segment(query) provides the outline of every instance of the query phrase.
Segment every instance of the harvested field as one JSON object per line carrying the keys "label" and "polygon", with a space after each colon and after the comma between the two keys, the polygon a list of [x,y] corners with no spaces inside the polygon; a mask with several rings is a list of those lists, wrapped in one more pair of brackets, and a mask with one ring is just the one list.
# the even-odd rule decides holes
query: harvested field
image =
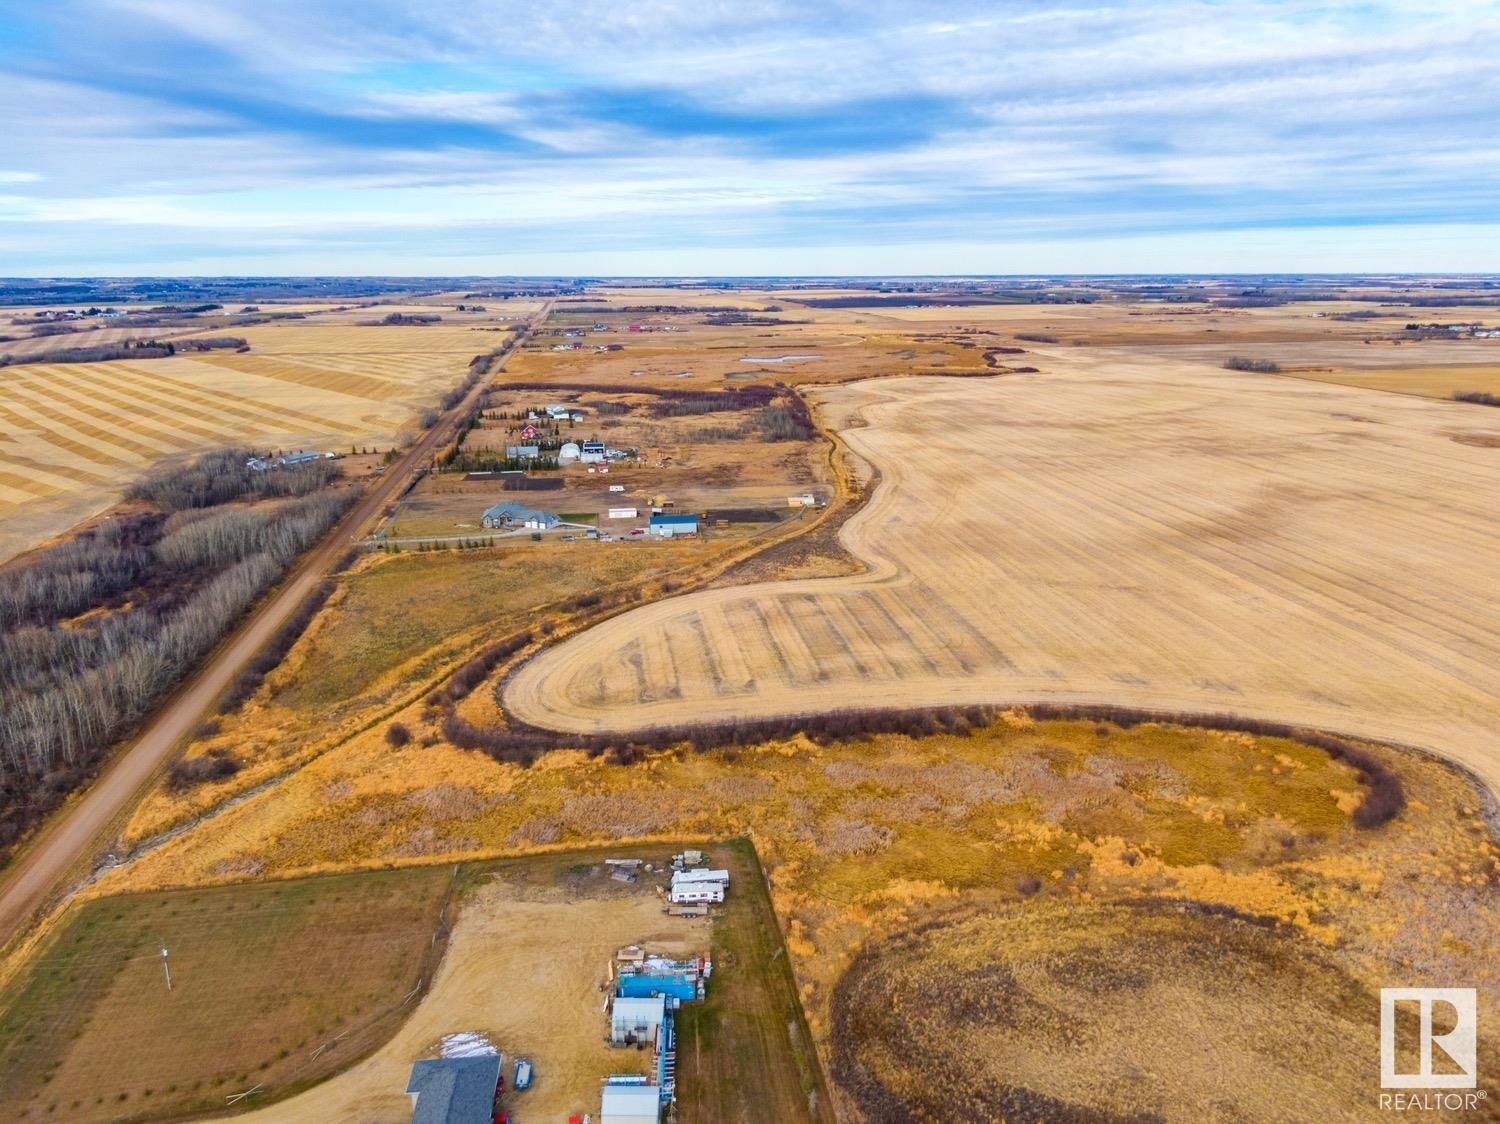
{"label": "harvested field", "polygon": [[[451,867],[426,868],[279,883],[116,897],[84,904],[0,996],[0,1091],[11,1119],[92,1121],[151,1118],[222,1109],[226,1096],[262,1083],[283,1089],[317,1081],[390,1034],[407,1013],[402,1001],[430,970],[439,915],[452,877]],[[169,947],[172,988],[165,987],[160,948]],[[319,1051],[317,1047],[337,1036],[340,1045]]]}
{"label": "harvested field", "polygon": [[285,449],[349,447],[371,443],[388,444],[419,408],[462,380],[470,357],[491,350],[510,337],[457,327],[379,328],[321,324],[312,318],[287,325],[232,329],[252,344],[251,353],[206,353],[160,359],[73,364],[20,364],[0,370],[0,560],[26,548],[113,504],[128,483],[155,462],[226,444]]}
{"label": "harvested field", "polygon": [[585,733],[853,707],[1043,700],[1120,704],[1183,712],[1226,712],[1402,741],[1436,750],[1474,769],[1500,790],[1500,758],[1492,734],[1500,715],[1500,540],[1489,512],[1500,474],[1494,449],[1449,437],[1500,429],[1475,408],[1092,349],[1047,350],[1042,374],[997,379],[884,379],[813,392],[853,450],[879,470],[882,480],[869,504],[845,524],[840,541],[872,567],[867,575],[709,590],[631,611],[543,653],[510,680],[503,702],[521,720],[552,729]]}

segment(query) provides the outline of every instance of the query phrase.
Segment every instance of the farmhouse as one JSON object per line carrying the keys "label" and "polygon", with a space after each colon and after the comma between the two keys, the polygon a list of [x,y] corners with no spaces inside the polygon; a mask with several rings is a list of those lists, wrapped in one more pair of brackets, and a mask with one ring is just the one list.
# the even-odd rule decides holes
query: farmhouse
{"label": "farmhouse", "polygon": [[551,420],[556,421],[565,421],[571,419],[571,411],[566,407],[559,405],[548,405],[545,409],[546,416]]}
{"label": "farmhouse", "polygon": [[522,527],[533,530],[550,530],[560,523],[559,517],[552,513],[530,509],[518,504],[504,503],[495,505],[484,512],[482,519],[483,526],[490,529],[513,527]]}
{"label": "farmhouse", "polygon": [[300,452],[292,454],[280,456],[270,460],[259,457],[252,457],[246,460],[246,467],[254,471],[265,471],[278,468],[293,467],[319,460],[324,458],[318,452]]}
{"label": "farmhouse", "polygon": [[522,439],[533,439],[537,437],[539,432],[536,426],[531,424],[527,424],[520,429],[519,434]]}
{"label": "farmhouse", "polygon": [[412,1124],[490,1124],[494,1117],[494,1104],[501,1077],[502,1058],[497,1054],[490,1055],[420,1060],[413,1064],[406,1091],[412,1098]]}
{"label": "farmhouse", "polygon": [[673,515],[657,514],[650,517],[648,528],[650,534],[661,537],[671,537],[698,534],[698,523],[696,515]]}

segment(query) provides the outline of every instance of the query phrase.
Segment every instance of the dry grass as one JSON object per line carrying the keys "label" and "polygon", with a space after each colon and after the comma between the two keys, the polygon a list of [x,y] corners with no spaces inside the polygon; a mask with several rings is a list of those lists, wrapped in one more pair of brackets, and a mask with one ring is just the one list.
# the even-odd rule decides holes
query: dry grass
{"label": "dry grass", "polygon": [[1243,714],[1431,746],[1500,783],[1493,729],[1500,716],[1500,613],[1488,593],[1500,580],[1487,500],[1500,481],[1493,450],[1449,440],[1452,429],[1483,427],[1472,408],[1087,349],[1056,349],[1043,375],[987,380],[881,380],[816,392],[852,425],[842,436],[883,475],[872,501],[845,525],[840,540],[872,567],[864,576],[710,590],[634,610],[544,653],[510,681],[504,703],[525,721],[582,732],[827,709],[830,697],[847,707],[1050,699]]}
{"label": "dry grass", "polygon": [[255,872],[283,874],[382,864],[416,851],[435,861],[648,837],[673,839],[752,835],[763,857],[814,1040],[829,1055],[833,990],[858,951],[942,913],[1008,910],[1024,902],[1042,928],[1057,909],[1081,902],[1133,902],[1143,897],[1236,910],[1274,923],[1294,962],[1304,941],[1364,988],[1398,977],[1415,984],[1470,981],[1494,1001],[1500,952],[1500,854],[1486,830],[1473,787],[1436,762],[1376,746],[1366,751],[1402,775],[1409,801],[1397,821],[1370,832],[1352,829],[1347,815],[1361,797],[1354,773],[1318,749],[1282,740],[1147,724],[1126,730],[1090,722],[1034,722],[1018,712],[970,737],[880,738],[819,747],[803,741],[688,756],[658,755],[631,769],[560,752],[525,770],[440,745],[392,748],[372,734],[339,747],[284,781],[111,875],[90,891],[200,884]]}
{"label": "dry grass", "polygon": [[1298,1118],[1349,1122],[1368,1119],[1373,1103],[1370,1060],[1378,1043],[1378,1003],[1372,991],[1347,975],[1326,953],[1231,916],[1199,910],[1077,903],[1040,909],[1028,907],[925,924],[866,950],[840,984],[835,1002],[832,1064],[847,1120],[1056,1120],[1111,1119],[1283,1121],[1291,1104]]}
{"label": "dry grass", "polygon": [[[0,997],[0,1086],[10,1119],[118,1120],[164,1116],[223,1108],[224,1097],[263,1082],[280,1087],[317,1081],[390,1033],[406,1014],[401,999],[421,981],[451,874],[444,867],[280,884],[125,897],[85,904]],[[159,948],[169,947],[173,989],[165,989]],[[312,1056],[314,1050],[337,1035],[341,1044]]]}
{"label": "dry grass", "polygon": [[702,542],[680,542],[622,551],[572,550],[567,546],[526,544],[508,550],[367,556],[355,569],[339,577],[340,590],[250,704],[188,747],[189,759],[216,749],[230,749],[244,764],[240,772],[222,782],[177,793],[159,785],[137,808],[124,834],[127,842],[139,843],[354,736],[378,736],[367,728],[380,716],[409,702],[496,635],[529,627],[538,608],[618,583],[641,583],[712,558],[718,548]]}

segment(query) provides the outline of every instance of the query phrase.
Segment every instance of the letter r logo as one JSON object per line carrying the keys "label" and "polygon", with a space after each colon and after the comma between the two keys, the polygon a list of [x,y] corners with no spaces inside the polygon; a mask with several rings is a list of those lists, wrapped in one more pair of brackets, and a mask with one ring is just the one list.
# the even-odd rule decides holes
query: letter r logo
{"label": "letter r logo", "polygon": [[[1474,1089],[1477,1083],[1477,991],[1471,988],[1381,988],[1381,1087],[1387,1089]],[[1397,1003],[1415,1002],[1419,1019],[1417,1072],[1397,1073],[1398,1034]],[[1443,1033],[1434,1033],[1434,1014],[1443,1025],[1453,1020],[1453,1028]],[[1461,1072],[1435,1072],[1435,1050],[1444,1055],[1437,1060],[1442,1069],[1450,1071],[1456,1066]]]}

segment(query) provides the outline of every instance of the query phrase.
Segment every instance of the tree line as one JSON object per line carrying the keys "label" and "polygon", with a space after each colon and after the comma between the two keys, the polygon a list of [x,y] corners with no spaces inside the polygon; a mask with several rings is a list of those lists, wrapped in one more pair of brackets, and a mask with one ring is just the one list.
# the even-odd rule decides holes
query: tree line
{"label": "tree line", "polygon": [[[179,470],[180,481],[156,472],[137,488],[142,496],[160,497],[158,509],[112,520],[6,570],[0,583],[0,849],[7,846],[86,777],[105,750],[121,738],[216,645],[221,637],[352,504],[356,490],[328,488],[334,466],[320,463],[240,478],[232,470],[244,463],[241,449],[210,454]],[[243,490],[211,479],[216,464],[244,484]],[[230,508],[222,504],[279,493],[281,497]],[[318,480],[306,494],[286,495]]]}

